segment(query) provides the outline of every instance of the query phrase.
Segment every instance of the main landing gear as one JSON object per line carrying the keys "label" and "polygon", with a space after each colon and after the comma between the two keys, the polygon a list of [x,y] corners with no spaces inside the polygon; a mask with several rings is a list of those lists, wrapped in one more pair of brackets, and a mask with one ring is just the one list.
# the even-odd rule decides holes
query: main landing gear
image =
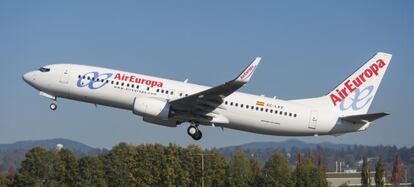
{"label": "main landing gear", "polygon": [[188,135],[192,137],[195,140],[200,140],[202,137],[202,132],[198,129],[198,125],[197,123],[193,123],[193,121],[189,127],[188,127],[187,131]]}

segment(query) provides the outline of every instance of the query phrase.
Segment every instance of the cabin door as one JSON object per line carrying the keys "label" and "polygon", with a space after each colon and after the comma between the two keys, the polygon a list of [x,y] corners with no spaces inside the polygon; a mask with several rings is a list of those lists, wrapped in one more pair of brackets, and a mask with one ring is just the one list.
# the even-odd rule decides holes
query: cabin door
{"label": "cabin door", "polygon": [[316,129],[316,127],[318,120],[318,111],[314,110],[312,111],[311,112],[310,119],[309,123],[308,128],[312,129]]}

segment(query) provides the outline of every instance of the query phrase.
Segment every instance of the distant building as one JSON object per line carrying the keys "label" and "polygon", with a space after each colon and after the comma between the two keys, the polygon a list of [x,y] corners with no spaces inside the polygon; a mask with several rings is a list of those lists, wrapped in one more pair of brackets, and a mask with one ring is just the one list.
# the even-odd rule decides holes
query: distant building
{"label": "distant building", "polygon": [[[356,170],[344,170],[344,172],[327,172],[326,175],[327,180],[330,184],[330,185],[334,187],[345,186],[362,186],[361,183],[361,173]],[[375,186],[375,171],[371,171],[370,173],[372,186]],[[412,184],[410,183],[401,183],[400,186],[403,187],[407,186],[408,187],[412,186]],[[384,186],[393,186],[386,179],[384,176],[384,180],[386,185]]]}
{"label": "distant building", "polygon": [[60,151],[64,146],[61,144],[57,144],[55,149],[58,151]]}
{"label": "distant building", "polygon": [[[361,173],[356,171],[357,170],[346,170],[346,172],[327,172],[326,174],[327,180],[331,185],[332,186],[336,187],[341,186],[361,186]],[[374,175],[375,177],[375,172],[370,172],[371,180],[373,185],[375,184]]]}

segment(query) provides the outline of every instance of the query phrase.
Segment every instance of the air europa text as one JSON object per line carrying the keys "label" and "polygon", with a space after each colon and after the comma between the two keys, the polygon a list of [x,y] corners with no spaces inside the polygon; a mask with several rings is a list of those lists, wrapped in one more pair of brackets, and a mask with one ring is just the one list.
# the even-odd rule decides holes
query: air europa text
{"label": "air europa text", "polygon": [[349,94],[353,93],[353,92],[367,81],[374,76],[378,76],[378,74],[379,70],[386,66],[385,62],[381,59],[378,59],[377,61],[361,72],[360,73],[360,74],[353,77],[352,77],[344,82],[342,86],[342,89],[336,89],[336,94],[333,90],[330,95],[331,101],[332,101],[334,106],[336,106],[338,102],[342,102],[345,98],[347,98]]}
{"label": "air europa text", "polygon": [[151,87],[163,87],[163,82],[147,79],[143,78],[139,78],[134,75],[127,75],[119,73],[117,73],[114,78],[115,79],[123,81],[127,81],[132,83],[143,84],[147,85]]}

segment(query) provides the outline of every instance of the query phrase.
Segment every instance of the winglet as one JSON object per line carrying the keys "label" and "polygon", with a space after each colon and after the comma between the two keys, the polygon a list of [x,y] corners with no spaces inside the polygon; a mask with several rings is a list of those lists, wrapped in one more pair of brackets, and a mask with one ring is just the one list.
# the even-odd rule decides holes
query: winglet
{"label": "winglet", "polygon": [[237,77],[235,81],[238,82],[243,83],[247,83],[250,79],[252,76],[255,70],[259,64],[261,60],[261,57],[256,57],[254,61]]}

